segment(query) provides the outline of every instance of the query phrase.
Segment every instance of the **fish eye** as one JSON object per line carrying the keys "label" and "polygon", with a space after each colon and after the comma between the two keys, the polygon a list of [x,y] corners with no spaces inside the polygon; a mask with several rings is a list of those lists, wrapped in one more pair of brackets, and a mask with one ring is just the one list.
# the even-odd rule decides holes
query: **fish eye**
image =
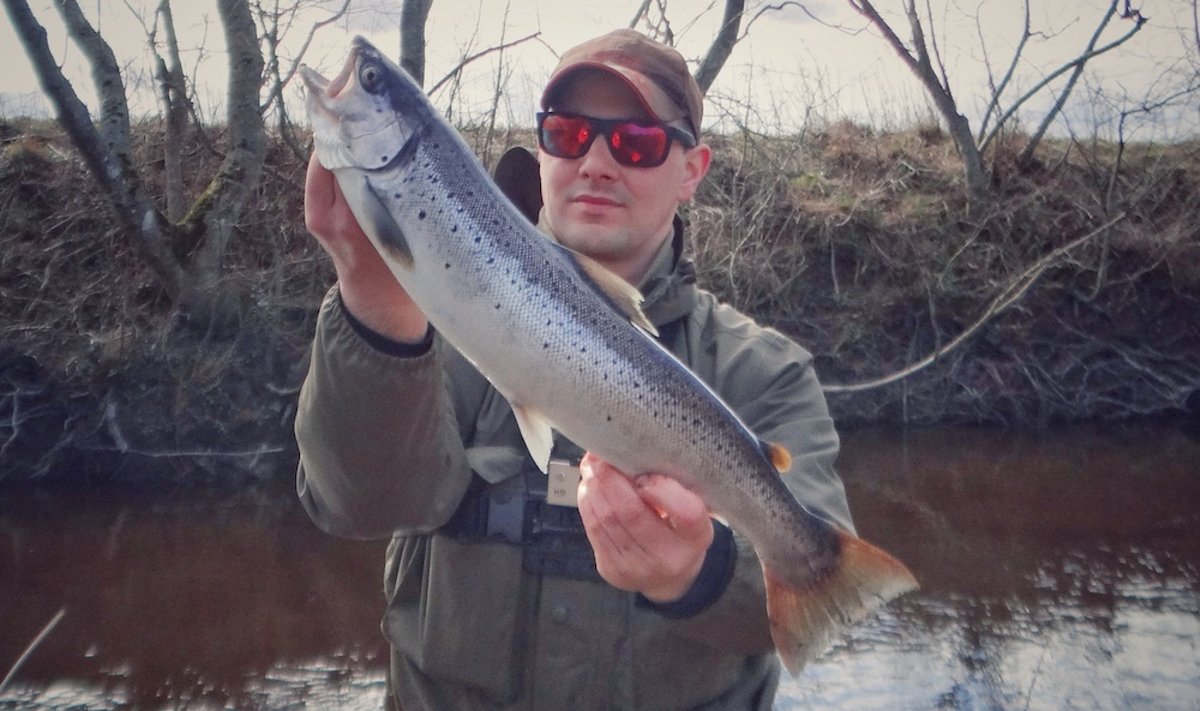
{"label": "fish eye", "polygon": [[370,62],[366,62],[359,68],[359,80],[364,89],[370,93],[377,93],[382,89],[384,74],[381,68],[377,64]]}

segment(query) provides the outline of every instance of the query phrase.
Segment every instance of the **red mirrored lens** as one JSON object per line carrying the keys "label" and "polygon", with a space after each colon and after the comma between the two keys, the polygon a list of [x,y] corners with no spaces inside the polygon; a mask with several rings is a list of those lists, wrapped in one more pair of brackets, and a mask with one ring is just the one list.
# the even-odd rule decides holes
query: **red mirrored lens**
{"label": "red mirrored lens", "polygon": [[668,147],[668,137],[666,132],[661,126],[645,126],[632,123],[622,123],[614,126],[609,138],[609,144],[614,156],[618,162],[631,166],[656,165],[664,161]]}
{"label": "red mirrored lens", "polygon": [[557,115],[547,115],[543,121],[541,135],[543,146],[552,155],[565,158],[578,158],[586,153],[594,137],[590,121],[584,117]]}

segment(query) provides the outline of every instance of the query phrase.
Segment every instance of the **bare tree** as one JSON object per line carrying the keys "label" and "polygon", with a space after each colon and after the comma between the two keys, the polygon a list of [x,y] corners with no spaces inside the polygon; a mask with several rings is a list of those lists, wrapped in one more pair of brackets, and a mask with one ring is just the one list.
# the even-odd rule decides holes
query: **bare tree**
{"label": "bare tree", "polygon": [[[258,185],[266,148],[265,133],[258,100],[263,64],[254,22],[247,5],[243,0],[219,0],[218,8],[230,57],[227,106],[228,146],[222,165],[198,200],[176,221],[160,211],[143,177],[139,174],[132,150],[132,133],[124,82],[113,50],[85,16],[75,0],[55,0],[70,36],[91,64],[93,82],[100,98],[100,119],[95,123],[48,48],[46,33],[24,0],[4,0],[5,7],[63,126],[110,203],[120,225],[151,264],[169,297],[190,317],[204,321],[228,317],[229,302],[223,298],[221,260],[249,198]],[[160,8],[169,19],[169,7],[164,2]],[[164,72],[168,82],[174,82],[169,68]],[[170,85],[168,96],[179,87]]]}
{"label": "bare tree", "polygon": [[[1024,29],[1008,68],[1000,83],[992,82],[993,95],[985,112],[978,139],[974,136],[968,119],[962,114],[954,94],[943,57],[933,34],[927,34],[926,25],[934,26],[932,11],[927,4],[924,16],[918,9],[916,0],[904,0],[904,11],[911,40],[906,43],[870,0],[847,0],[851,7],[866,18],[879,32],[920,81],[933,101],[959,151],[963,163],[965,180],[969,194],[977,199],[990,192],[990,177],[984,163],[984,153],[998,134],[1030,99],[1046,90],[1054,80],[1071,71],[1071,76],[1022,152],[1022,159],[1030,158],[1048,127],[1059,114],[1088,62],[1095,57],[1122,45],[1141,29],[1147,20],[1125,0],[1112,0],[1086,47],[1076,56],[1012,102],[1006,112],[998,114],[998,108],[1028,41],[1035,34],[1031,27],[1028,1],[1024,2]],[[1117,13],[1120,6],[1120,18],[1133,22],[1131,29],[1123,36],[1101,47],[1096,47],[1100,36]],[[995,114],[996,120],[990,131],[986,131],[988,122]]]}

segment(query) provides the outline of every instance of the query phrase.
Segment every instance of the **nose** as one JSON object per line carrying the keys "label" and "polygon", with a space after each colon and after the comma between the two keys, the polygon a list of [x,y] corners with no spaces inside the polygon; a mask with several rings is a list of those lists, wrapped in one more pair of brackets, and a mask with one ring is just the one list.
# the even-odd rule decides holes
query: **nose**
{"label": "nose", "polygon": [[620,166],[613,157],[607,142],[607,137],[603,135],[598,135],[585,154],[579,158],[579,170],[582,175],[592,178],[613,178]]}

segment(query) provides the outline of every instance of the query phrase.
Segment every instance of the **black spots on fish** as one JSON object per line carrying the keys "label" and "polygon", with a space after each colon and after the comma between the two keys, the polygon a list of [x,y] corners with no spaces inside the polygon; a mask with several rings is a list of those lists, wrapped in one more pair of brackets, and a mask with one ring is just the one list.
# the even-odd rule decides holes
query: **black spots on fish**
{"label": "black spots on fish", "polygon": [[548,350],[550,346],[550,343],[548,342],[543,342],[543,344],[542,346],[544,350]]}
{"label": "black spots on fish", "polygon": [[427,217],[427,214],[425,210],[420,210],[418,213],[418,219],[423,220]]}
{"label": "black spots on fish", "polygon": [[398,200],[402,199],[402,194],[399,192],[394,192],[392,197],[394,198],[392,199]]}
{"label": "black spots on fish", "polygon": [[452,265],[451,264],[450,262],[446,262],[445,264],[444,262],[444,267],[446,270],[450,270]]}
{"label": "black spots on fish", "polygon": [[495,258],[490,256],[486,259],[486,264],[490,265],[494,264],[495,260]]}
{"label": "black spots on fish", "polygon": [[502,306],[499,302],[494,305],[494,309],[498,311],[501,310]]}
{"label": "black spots on fish", "polygon": [[386,165],[388,162],[389,156],[385,154],[385,155],[381,156],[380,161],[381,165]]}
{"label": "black spots on fish", "polygon": [[606,414],[606,422],[611,422],[613,418],[612,418],[611,414]]}

